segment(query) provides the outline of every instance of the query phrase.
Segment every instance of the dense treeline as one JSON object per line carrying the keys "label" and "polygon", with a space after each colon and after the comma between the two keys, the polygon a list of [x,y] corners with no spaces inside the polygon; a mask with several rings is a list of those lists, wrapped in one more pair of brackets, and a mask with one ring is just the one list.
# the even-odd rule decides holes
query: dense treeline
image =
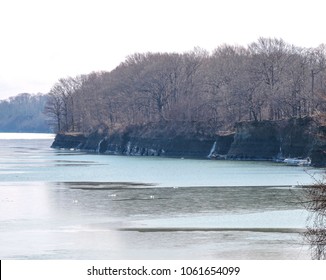
{"label": "dense treeline", "polygon": [[37,94],[22,93],[14,97],[11,97],[7,100],[0,100],[0,132],[51,132],[45,118],[44,111],[45,105],[47,101],[47,95]]}
{"label": "dense treeline", "polygon": [[162,124],[178,126],[183,129],[187,127],[196,133],[211,134],[232,128],[235,122],[247,120],[273,120],[296,117],[312,116],[326,108],[322,98],[326,93],[326,45],[321,45],[316,48],[308,49],[290,45],[279,39],[260,38],[257,42],[252,43],[248,47],[225,45],[219,47],[210,54],[204,50],[198,48],[186,53],[148,53],[131,55],[112,72],[101,72],[61,79],[51,89],[46,107],[46,112],[55,131],[67,132],[76,131],[87,133],[101,126],[116,130],[122,130],[131,125]]}

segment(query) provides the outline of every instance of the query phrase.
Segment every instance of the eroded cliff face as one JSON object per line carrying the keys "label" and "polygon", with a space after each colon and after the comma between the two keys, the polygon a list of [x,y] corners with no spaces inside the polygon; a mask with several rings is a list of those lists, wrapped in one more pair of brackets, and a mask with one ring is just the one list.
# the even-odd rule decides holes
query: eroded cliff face
{"label": "eroded cliff face", "polygon": [[234,141],[232,144],[228,153],[228,158],[233,159],[262,160],[268,160],[279,159],[287,157],[306,157],[311,156],[312,149],[315,144],[317,125],[311,118],[305,118],[301,119],[295,119],[276,121],[248,122],[244,122],[236,124],[236,131]]}
{"label": "eroded cliff face", "polygon": [[305,118],[301,119],[296,119],[277,121],[247,122],[241,122],[236,125],[234,134],[215,136],[207,136],[190,134],[180,135],[166,131],[137,128],[133,128],[123,132],[110,134],[106,131],[101,130],[93,133],[87,136],[76,134],[58,134],[52,146],[55,148],[60,148],[77,149],[104,154],[150,156],[182,157],[189,158],[208,158],[246,160],[272,160],[281,159],[287,157],[311,157],[313,165],[320,166],[326,166],[326,128],[319,128],[311,118]]}
{"label": "eroded cliff face", "polygon": [[212,138],[185,137],[179,136],[166,138],[148,138],[140,136],[131,135],[130,133],[125,133],[121,134],[117,133],[110,135],[103,133],[95,132],[86,137],[82,135],[70,135],[58,134],[55,139],[52,145],[53,148],[60,148],[84,150],[103,154],[116,155],[153,156],[179,157],[192,158],[207,158],[214,146],[214,152],[217,152],[226,154],[233,140],[233,136],[229,137],[220,136]]}
{"label": "eroded cliff face", "polygon": [[83,134],[77,133],[73,133],[67,134],[69,133],[64,134],[62,133],[58,133],[56,136],[54,141],[51,146],[53,148],[73,149],[80,149],[83,143],[86,141],[87,137],[86,138]]}
{"label": "eroded cliff face", "polygon": [[315,166],[325,167],[326,165],[326,126],[322,126],[318,128],[317,136],[314,140],[310,155]]}
{"label": "eroded cliff face", "polygon": [[278,138],[278,133],[275,124],[270,122],[244,122],[236,124],[236,130],[233,143],[231,145],[230,149],[227,154],[227,159],[259,160],[269,160],[276,156],[280,149],[280,144]]}

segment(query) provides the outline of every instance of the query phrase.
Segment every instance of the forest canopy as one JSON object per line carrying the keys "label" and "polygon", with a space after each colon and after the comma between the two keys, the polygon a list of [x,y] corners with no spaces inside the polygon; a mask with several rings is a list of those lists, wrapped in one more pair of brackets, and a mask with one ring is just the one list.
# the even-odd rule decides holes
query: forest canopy
{"label": "forest canopy", "polygon": [[246,47],[230,45],[219,46],[211,53],[199,48],[183,53],[138,53],[131,55],[115,69],[109,72],[98,72],[60,79],[50,90],[45,111],[55,132],[81,132],[87,134],[102,126],[115,131],[122,131],[131,126],[142,126],[150,124],[178,125],[180,129],[189,128],[192,132],[210,135],[224,131],[231,130],[236,122],[245,121],[275,120],[308,116],[314,116],[325,109],[326,79],[326,45],[323,44],[316,48],[302,48],[286,43],[282,39],[260,38]]}
{"label": "forest canopy", "polygon": [[45,118],[44,112],[44,108],[47,101],[47,95],[41,94],[37,94],[21,93],[14,97],[11,97],[7,100],[0,100],[0,132],[51,132]]}

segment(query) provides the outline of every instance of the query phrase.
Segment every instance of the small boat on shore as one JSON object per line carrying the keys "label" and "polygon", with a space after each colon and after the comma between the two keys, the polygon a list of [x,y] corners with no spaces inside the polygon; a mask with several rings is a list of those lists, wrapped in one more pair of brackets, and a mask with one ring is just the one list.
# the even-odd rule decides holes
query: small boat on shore
{"label": "small boat on shore", "polygon": [[285,158],[283,162],[287,164],[287,165],[296,166],[310,166],[311,164],[311,160],[308,156],[307,158]]}

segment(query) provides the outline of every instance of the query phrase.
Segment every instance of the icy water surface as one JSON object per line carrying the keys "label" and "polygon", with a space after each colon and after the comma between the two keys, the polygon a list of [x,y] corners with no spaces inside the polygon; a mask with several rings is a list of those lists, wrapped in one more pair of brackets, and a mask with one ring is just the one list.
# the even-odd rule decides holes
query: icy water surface
{"label": "icy water surface", "polygon": [[73,151],[49,149],[53,135],[0,134],[0,259],[310,259],[309,251],[300,234],[306,228],[308,215],[298,202],[302,190],[299,186],[313,183],[312,175],[319,177],[322,171],[311,168],[291,167],[268,162],[251,162],[221,161],[97,155]]}

